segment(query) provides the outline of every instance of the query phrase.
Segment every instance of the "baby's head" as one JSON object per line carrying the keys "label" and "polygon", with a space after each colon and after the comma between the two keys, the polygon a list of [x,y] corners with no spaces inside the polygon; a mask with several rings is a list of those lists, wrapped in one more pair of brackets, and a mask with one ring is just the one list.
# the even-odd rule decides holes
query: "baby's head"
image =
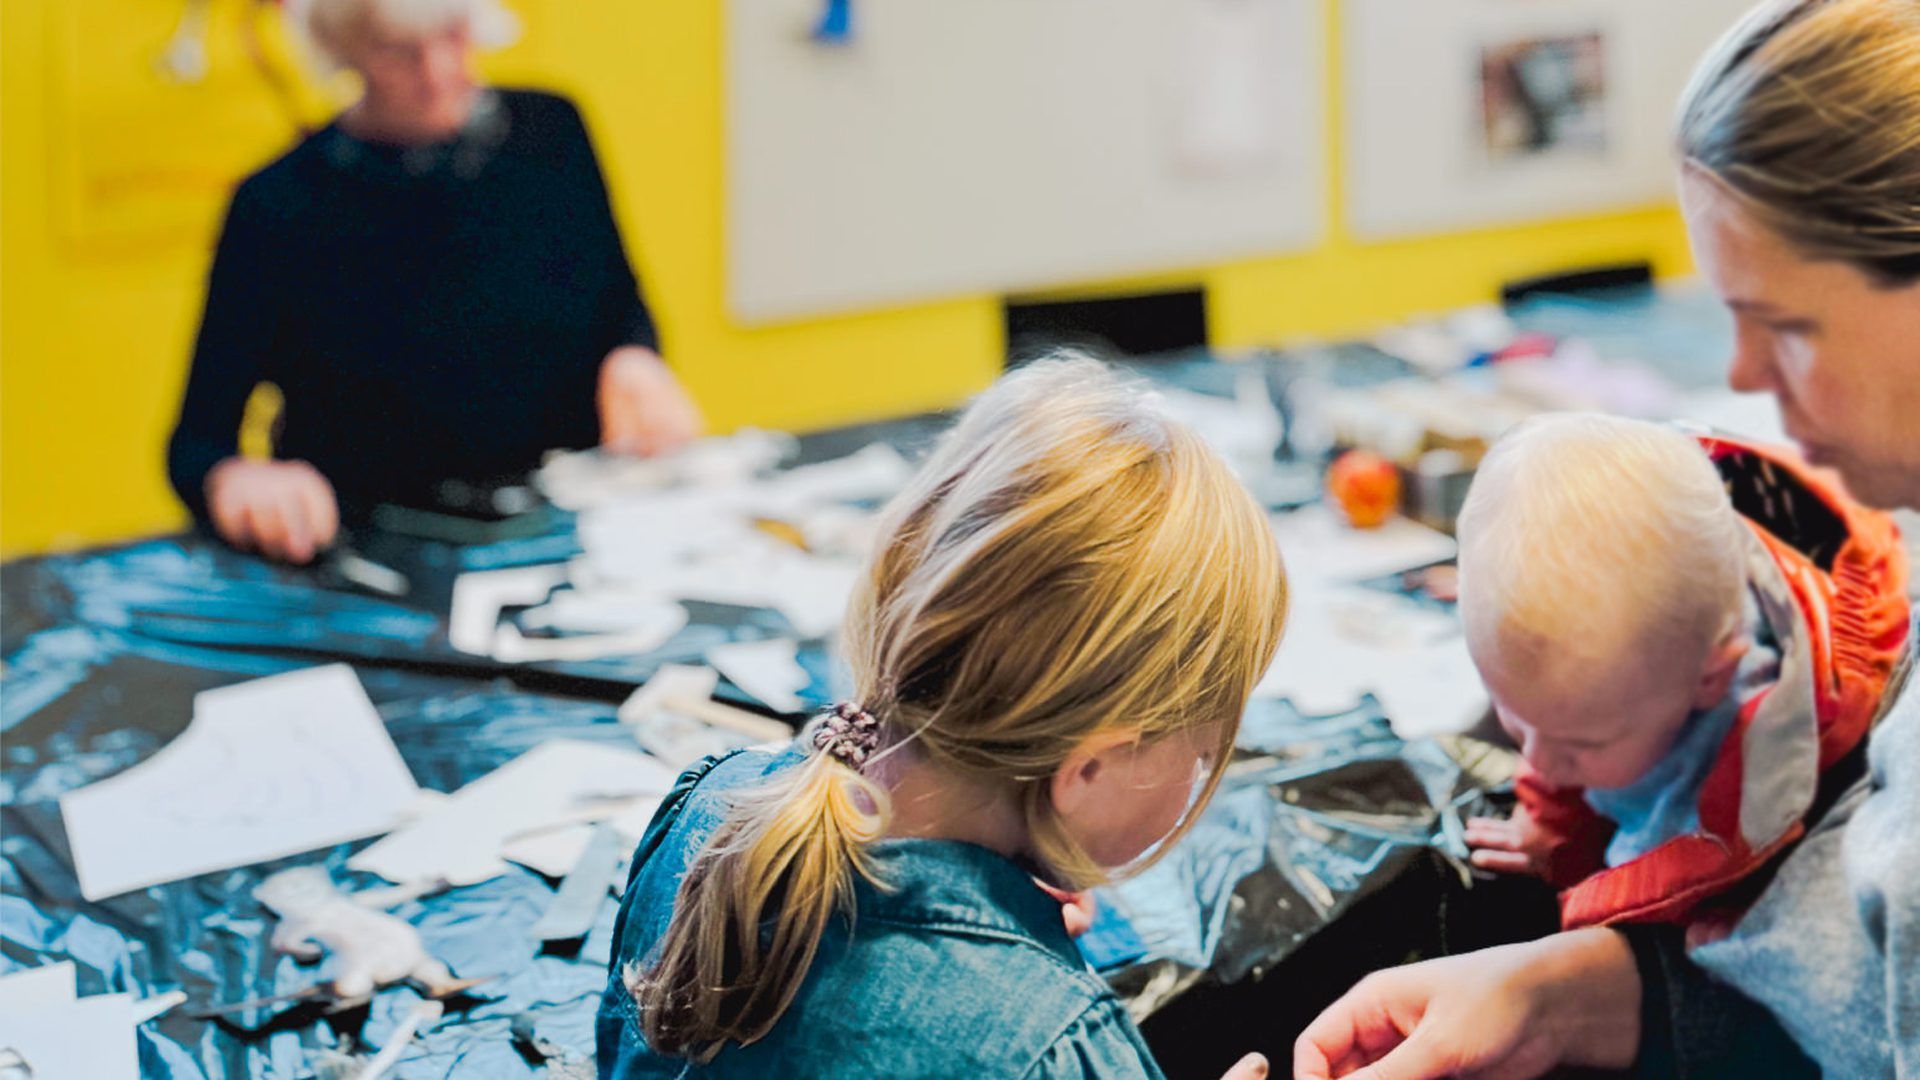
{"label": "baby's head", "polygon": [[1491,694],[1501,725],[1517,740],[1526,759],[1548,782],[1566,787],[1616,788],[1640,778],[1671,748],[1689,714],[1724,699],[1746,644],[1743,528],[1715,468],[1696,441],[1667,426],[1592,414],[1555,414],[1525,422],[1500,440],[1482,463],[1459,521],[1462,614],[1473,658]]}

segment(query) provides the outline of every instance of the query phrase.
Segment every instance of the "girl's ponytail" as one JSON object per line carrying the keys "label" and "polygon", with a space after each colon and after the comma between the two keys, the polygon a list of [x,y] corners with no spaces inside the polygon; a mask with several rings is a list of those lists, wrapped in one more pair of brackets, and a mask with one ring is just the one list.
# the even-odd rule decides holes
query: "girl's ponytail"
{"label": "girl's ponytail", "polygon": [[625,977],[638,1002],[643,1034],[652,1049],[706,1063],[729,1041],[749,1043],[766,1033],[788,1006],[808,971],[828,920],[837,910],[851,915],[855,872],[874,879],[865,846],[883,834],[889,806],[887,792],[855,771],[877,747],[878,726],[859,709],[843,705],[812,729],[813,757],[742,796],[684,878],[660,953],[649,967],[629,969]]}

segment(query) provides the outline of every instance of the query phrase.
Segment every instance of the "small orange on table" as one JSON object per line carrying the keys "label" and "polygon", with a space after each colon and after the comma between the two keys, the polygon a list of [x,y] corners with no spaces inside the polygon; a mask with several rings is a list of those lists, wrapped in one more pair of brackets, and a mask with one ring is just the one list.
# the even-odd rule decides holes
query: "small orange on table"
{"label": "small orange on table", "polygon": [[1352,526],[1363,529],[1379,527],[1398,510],[1401,494],[1400,472],[1393,462],[1375,452],[1355,448],[1340,455],[1329,468],[1325,485],[1328,498]]}

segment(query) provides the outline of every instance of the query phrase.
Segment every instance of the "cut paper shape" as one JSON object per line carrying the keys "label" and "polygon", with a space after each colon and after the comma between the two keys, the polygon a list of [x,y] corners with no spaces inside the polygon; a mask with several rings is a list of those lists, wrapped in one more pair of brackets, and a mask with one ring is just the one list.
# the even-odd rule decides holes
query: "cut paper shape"
{"label": "cut paper shape", "polygon": [[456,578],[453,586],[448,625],[448,641],[455,649],[475,655],[492,656],[497,635],[500,611],[506,606],[528,606],[543,603],[554,589],[567,580],[566,564],[555,563],[499,570],[463,573]]}
{"label": "cut paper shape", "polygon": [[[867,507],[898,492],[911,478],[912,465],[892,446],[876,443],[843,457],[754,478],[736,477],[730,482],[659,489],[635,483],[583,493],[578,477],[565,483],[592,504],[576,520],[582,554],[569,569],[575,592],[558,594],[520,619],[522,626],[550,625],[609,629],[645,606],[675,599],[778,610],[801,639],[824,638],[841,624],[873,539],[876,514]],[[477,646],[486,616],[463,614],[455,621]],[[525,596],[546,579],[536,576],[520,595]]]}
{"label": "cut paper shape", "polygon": [[420,792],[354,672],[345,665],[328,665],[204,692],[195,698],[195,718],[184,732],[150,759],[118,775],[67,794],[59,801],[84,898],[95,900],[204,873],[252,864],[383,833],[404,819]]}
{"label": "cut paper shape", "polygon": [[543,941],[563,941],[583,938],[591,931],[599,910],[603,906],[624,857],[634,843],[609,823],[593,827],[581,851],[566,870],[552,903],[529,932],[535,939]]}
{"label": "cut paper shape", "polygon": [[703,438],[669,454],[640,458],[595,449],[552,454],[534,476],[535,484],[557,507],[579,511],[643,491],[663,489],[679,485],[708,490],[738,486],[781,463],[794,453],[798,442],[789,434],[745,428],[728,435]]}
{"label": "cut paper shape", "polygon": [[683,769],[698,760],[762,742],[787,742],[793,735],[787,724],[710,700],[720,677],[712,668],[665,664],[618,708],[618,718],[631,729],[638,744],[673,769]]}
{"label": "cut paper shape", "polygon": [[661,601],[656,593],[626,588],[576,588],[556,592],[548,603],[523,612],[517,620],[522,627],[582,634],[608,634],[648,632],[660,635],[662,641],[685,626],[686,611],[675,603]]}
{"label": "cut paper shape", "polygon": [[[1311,717],[1349,711],[1367,693],[1379,694],[1385,686],[1418,694],[1417,680],[1400,674],[1404,668],[1435,663],[1436,649],[1461,641],[1458,620],[1391,594],[1349,586],[1329,587],[1309,579],[1299,583],[1291,600],[1286,639],[1273,664],[1254,692],[1255,697],[1287,699],[1302,713]],[[1397,699],[1405,709],[1409,697]]]}
{"label": "cut paper shape", "polygon": [[875,442],[848,456],[777,472],[757,483],[751,494],[753,512],[785,521],[804,516],[809,510],[826,503],[861,502],[888,498],[905,486],[912,476],[912,467],[893,445]]}
{"label": "cut paper shape", "polygon": [[718,684],[719,674],[711,668],[691,665],[668,664],[662,666],[618,708],[617,715],[621,722],[632,725],[657,712],[672,709],[674,702],[710,699]]}
{"label": "cut paper shape", "polygon": [[754,546],[739,548],[661,570],[657,579],[663,592],[678,598],[778,610],[802,639],[823,637],[839,626],[864,567],[853,560],[818,558],[768,539]]}
{"label": "cut paper shape", "polygon": [[732,643],[716,646],[707,650],[706,658],[714,668],[743,691],[780,713],[790,714],[802,712],[806,705],[798,694],[810,684],[810,676],[798,662],[796,642],[786,639]]}
{"label": "cut paper shape", "polygon": [[10,1051],[28,1071],[23,1075],[50,1080],[135,1080],[139,1076],[132,997],[126,994],[109,994],[0,1010],[0,1052]]}
{"label": "cut paper shape", "polygon": [[566,876],[577,865],[597,829],[604,827],[611,829],[623,838],[625,845],[622,855],[627,854],[643,835],[664,798],[660,795],[647,795],[627,801],[613,814],[597,822],[561,823],[542,827],[510,838],[502,847],[502,858],[555,878]]}
{"label": "cut paper shape", "polygon": [[1362,530],[1349,527],[1324,505],[1316,505],[1273,517],[1273,527],[1292,582],[1352,583],[1370,580],[1445,561],[1457,555],[1457,546],[1452,537],[1405,518],[1394,518],[1378,528]]}
{"label": "cut paper shape", "polygon": [[30,968],[0,976],[0,1015],[19,1009],[72,1002],[77,999],[75,967],[69,960]]}
{"label": "cut paper shape", "polygon": [[676,775],[660,762],[638,751],[564,738],[547,742],[456,791],[451,797],[349,859],[349,868],[372,872],[396,883],[439,878],[456,887],[486,881],[507,871],[501,852],[510,840],[554,824],[583,822],[615,815],[641,796],[664,796]]}
{"label": "cut paper shape", "polygon": [[633,625],[622,631],[549,638],[526,637],[512,624],[498,626],[492,650],[493,658],[510,663],[560,661],[586,661],[612,656],[644,654],[663,645],[687,624],[688,616],[684,608],[674,603],[652,602],[634,610]]}
{"label": "cut paper shape", "polygon": [[661,711],[646,716],[631,724],[635,740],[640,746],[672,768],[684,769],[707,757],[754,745],[758,740],[744,733],[714,726],[679,711]]}
{"label": "cut paper shape", "polygon": [[1391,667],[1381,672],[1371,688],[1397,735],[1404,739],[1464,734],[1491,710],[1491,699],[1468,652],[1464,636],[1444,640],[1398,658]]}

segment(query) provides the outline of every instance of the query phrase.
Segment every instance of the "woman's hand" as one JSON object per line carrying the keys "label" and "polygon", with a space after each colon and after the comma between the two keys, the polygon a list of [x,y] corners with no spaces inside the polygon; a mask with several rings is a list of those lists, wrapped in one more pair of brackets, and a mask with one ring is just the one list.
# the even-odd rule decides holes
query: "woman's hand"
{"label": "woman's hand", "polygon": [[275,559],[303,565],[334,541],[340,527],[336,496],[327,478],[305,461],[252,460],[232,457],[219,462],[207,474],[204,485],[210,517],[218,534],[234,547],[253,550]]}
{"label": "woman's hand", "polygon": [[699,435],[704,425],[700,411],[659,356],[640,346],[622,346],[607,355],[600,370],[597,396],[603,447],[616,452],[640,455],[656,455],[683,445]]}
{"label": "woman's hand", "polygon": [[1529,875],[1545,878],[1550,876],[1550,860],[1553,850],[1553,839],[1536,825],[1525,806],[1518,806],[1509,819],[1473,818],[1466,823],[1464,838],[1470,849],[1470,861],[1475,867],[1497,872]]}
{"label": "woman's hand", "polygon": [[1316,1019],[1295,1042],[1294,1073],[1301,1080],[1425,1080],[1438,1077],[1531,1078],[1563,1065],[1626,1069],[1638,1056],[1641,985],[1630,947],[1616,931],[1595,928],[1557,934],[1542,940],[1423,962],[1371,974]]}

